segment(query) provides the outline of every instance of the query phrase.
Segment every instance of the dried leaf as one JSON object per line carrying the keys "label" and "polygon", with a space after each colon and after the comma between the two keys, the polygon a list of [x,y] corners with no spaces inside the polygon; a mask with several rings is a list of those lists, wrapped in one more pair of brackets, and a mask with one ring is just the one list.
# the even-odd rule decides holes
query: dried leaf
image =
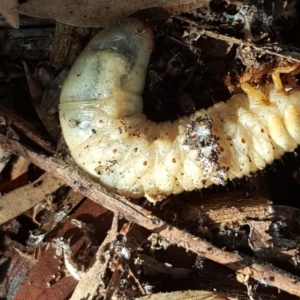
{"label": "dried leaf", "polygon": [[45,195],[50,194],[64,184],[59,180],[45,173],[38,179],[32,183],[14,190],[7,194],[0,197],[0,205],[1,209],[0,220],[0,225],[12,219],[36,205],[38,203],[45,199]]}
{"label": "dried leaf", "polygon": [[0,0],[0,12],[4,17],[9,25],[10,25],[15,28],[19,28],[19,13],[13,9],[17,6],[18,6],[18,0]]}
{"label": "dried leaf", "polygon": [[229,298],[213,292],[203,291],[177,291],[175,292],[165,293],[153,294],[138,298],[137,300],[225,300]]}
{"label": "dried leaf", "polygon": [[52,18],[66,24],[85,27],[105,27],[109,23],[118,19],[127,17],[134,13],[143,9],[158,7],[165,9],[171,14],[190,11],[200,7],[208,3],[208,0],[202,0],[198,1],[194,0],[137,0],[125,0],[121,1],[117,0],[62,0],[58,1],[40,0],[34,0],[20,5],[18,9],[20,13],[34,17],[45,18]]}

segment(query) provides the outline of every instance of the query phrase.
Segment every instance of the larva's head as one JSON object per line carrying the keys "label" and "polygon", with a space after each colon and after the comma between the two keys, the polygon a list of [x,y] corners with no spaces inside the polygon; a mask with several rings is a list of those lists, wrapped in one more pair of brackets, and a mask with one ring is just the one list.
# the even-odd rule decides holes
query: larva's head
{"label": "larva's head", "polygon": [[153,39],[151,30],[141,22],[135,19],[127,19],[119,22],[108,28],[103,30],[93,38],[79,57],[73,66],[66,80],[62,90],[60,102],[68,102],[100,99],[111,97],[120,92],[120,90],[140,96],[144,87],[147,68],[152,48]]}
{"label": "larva's head", "polygon": [[150,28],[140,21],[136,19],[131,19],[129,18],[113,24],[112,26],[108,28],[103,30],[94,37],[86,47],[92,49],[105,50],[110,49],[123,54],[130,56],[134,59],[143,59],[143,57],[149,59],[150,54],[152,49],[153,41],[153,36]]}
{"label": "larva's head", "polygon": [[139,95],[141,94],[144,88],[146,72],[150,56],[153,46],[153,38],[152,31],[140,21],[136,19],[126,19],[116,23],[112,27],[104,30],[92,39],[87,48],[93,50],[111,50],[116,53],[124,55],[127,61],[126,72],[120,79],[120,83],[124,91]]}

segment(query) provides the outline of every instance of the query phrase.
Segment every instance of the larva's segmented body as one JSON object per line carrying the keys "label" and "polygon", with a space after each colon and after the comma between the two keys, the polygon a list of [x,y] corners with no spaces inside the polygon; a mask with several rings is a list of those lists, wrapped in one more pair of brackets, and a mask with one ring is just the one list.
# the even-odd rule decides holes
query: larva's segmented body
{"label": "larva's segmented body", "polygon": [[74,159],[80,167],[99,180],[102,185],[123,195],[135,198],[145,196],[150,200],[155,201],[167,195],[204,188],[214,184],[223,184],[229,179],[238,178],[263,168],[285,152],[294,150],[300,142],[300,92],[294,89],[286,95],[278,90],[278,85],[271,84],[265,85],[259,95],[251,96],[251,87],[245,82],[241,82],[244,90],[250,91],[250,95],[242,93],[235,95],[225,103],[218,103],[206,110],[200,110],[189,117],[185,116],[173,122],[156,123],[149,120],[143,113],[142,93],[152,44],[152,33],[140,21],[129,19],[109,29],[104,30],[92,40],[73,66],[62,90],[60,102],[60,121],[64,136]]}

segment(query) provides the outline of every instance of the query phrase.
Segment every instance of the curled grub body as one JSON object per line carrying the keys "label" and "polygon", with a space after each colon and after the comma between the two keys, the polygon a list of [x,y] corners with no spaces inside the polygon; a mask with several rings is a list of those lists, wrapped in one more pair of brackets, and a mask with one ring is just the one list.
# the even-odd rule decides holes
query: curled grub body
{"label": "curled grub body", "polygon": [[147,68],[152,46],[152,35],[150,30],[137,20],[128,19],[110,28],[104,30],[93,39],[75,63],[63,87],[60,102],[60,121],[64,136],[72,156],[78,165],[105,186],[123,195],[135,198],[145,196],[150,200],[155,201],[165,196],[207,187],[213,184],[224,184],[228,179],[239,178],[261,169],[288,151],[293,151],[300,142],[300,92],[294,89],[287,94],[283,93],[279,86],[280,79],[262,87],[260,92],[256,93],[247,83],[247,75],[241,78],[241,86],[247,92],[234,95],[226,103],[220,102],[206,110],[200,110],[189,116],[182,117],[174,122],[155,123],[147,119],[143,112],[143,105],[141,96],[144,86]]}

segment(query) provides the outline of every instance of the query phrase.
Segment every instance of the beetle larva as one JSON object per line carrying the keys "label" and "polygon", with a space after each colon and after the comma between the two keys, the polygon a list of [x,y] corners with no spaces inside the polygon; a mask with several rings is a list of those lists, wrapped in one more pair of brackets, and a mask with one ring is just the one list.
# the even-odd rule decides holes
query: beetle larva
{"label": "beetle larva", "polygon": [[152,43],[152,33],[142,22],[132,19],[127,19],[101,32],[91,41],[75,63],[63,87],[60,100],[60,120],[64,137],[70,149],[71,154],[78,165],[108,188],[126,196],[136,198],[144,196],[154,202],[165,196],[207,187],[213,184],[224,184],[228,179],[239,178],[263,168],[285,152],[294,150],[300,142],[300,126],[299,122],[300,100],[300,92],[295,89],[285,93],[281,84],[280,73],[288,73],[294,70],[296,66],[276,68],[272,74],[274,83],[265,85],[258,90],[248,85],[250,71],[242,76],[240,81],[242,89],[246,92],[234,95],[226,103],[220,102],[206,110],[202,109],[189,116],[183,117],[173,122],[156,123],[147,119],[143,112],[142,94]]}

